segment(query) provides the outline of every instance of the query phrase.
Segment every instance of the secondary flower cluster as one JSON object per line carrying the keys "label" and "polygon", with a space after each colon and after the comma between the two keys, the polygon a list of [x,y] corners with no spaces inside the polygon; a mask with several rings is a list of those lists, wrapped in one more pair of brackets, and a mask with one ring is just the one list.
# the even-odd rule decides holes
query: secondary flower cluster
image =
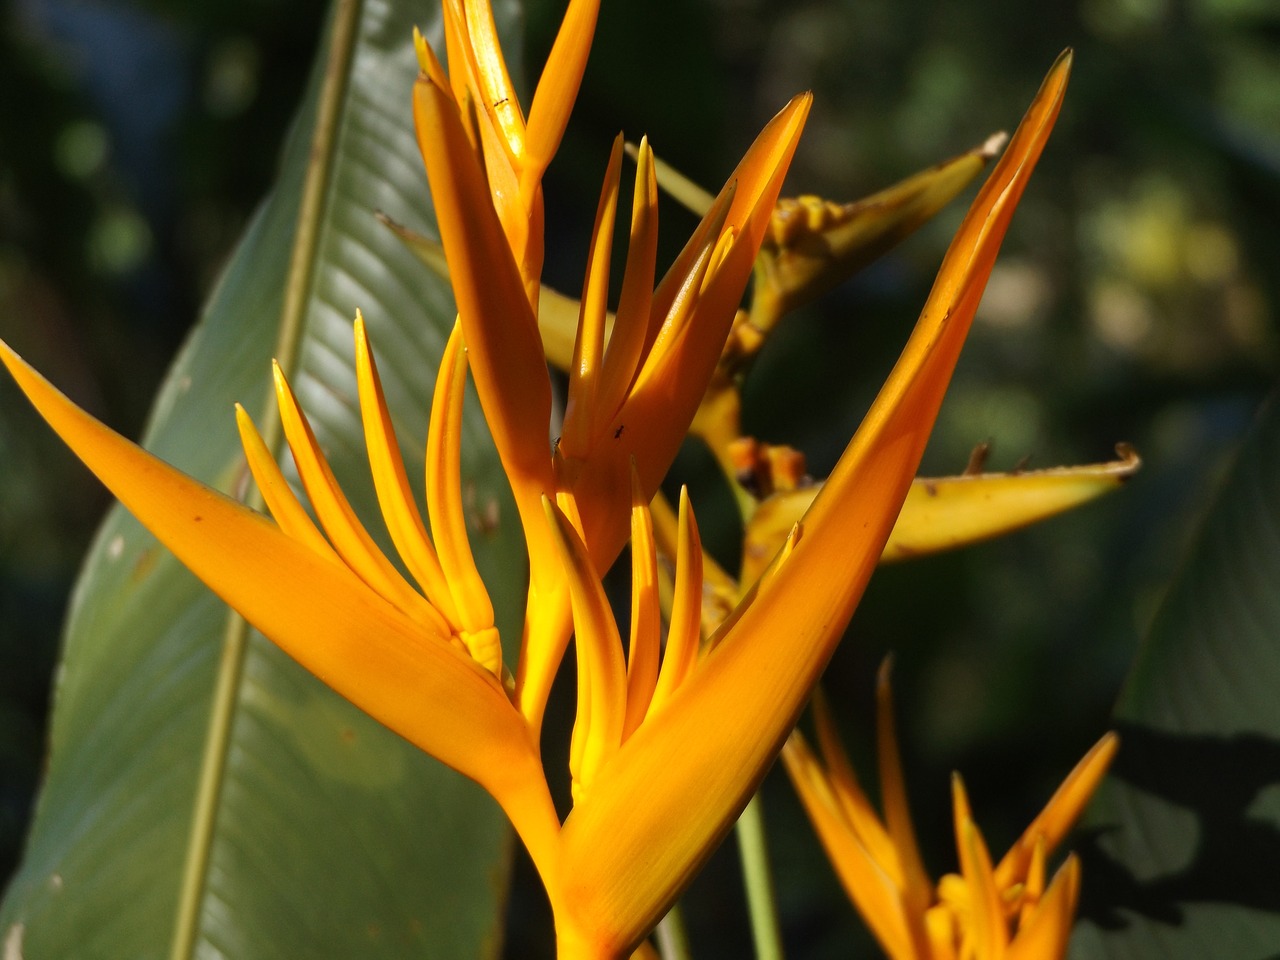
{"label": "secondary flower cluster", "polygon": [[815,757],[803,735],[794,732],[781,754],[787,771],[847,893],[891,960],[995,960],[1051,960],[1065,956],[1079,891],[1080,868],[1073,854],[1047,883],[1047,860],[1078,818],[1103,777],[1119,745],[1115,734],[1106,734],[1079,763],[1005,856],[995,864],[972,815],[965,788],[958,774],[951,780],[959,872],[945,875],[935,888],[924,868],[907,804],[886,663],[882,668],[877,690],[878,764],[883,816],[877,815],[845,755],[825,700],[817,696],[814,713],[822,759]]}

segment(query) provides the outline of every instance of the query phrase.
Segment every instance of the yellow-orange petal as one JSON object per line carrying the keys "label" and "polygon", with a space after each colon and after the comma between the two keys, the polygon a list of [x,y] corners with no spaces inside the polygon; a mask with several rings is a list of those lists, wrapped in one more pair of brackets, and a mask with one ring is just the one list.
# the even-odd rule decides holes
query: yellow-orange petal
{"label": "yellow-orange petal", "polygon": [[481,167],[487,182],[490,198],[513,258],[520,270],[523,285],[528,298],[539,282],[541,255],[539,251],[536,270],[527,261],[530,251],[532,225],[529,211],[519,197],[518,171],[505,151],[506,144],[493,116],[481,111],[473,119],[481,150]]}
{"label": "yellow-orange petal", "polygon": [[952,820],[953,834],[957,843],[957,857],[965,855],[959,848],[964,829],[964,824],[973,820],[972,812],[962,777],[959,773],[953,771],[951,779],[952,797]]}
{"label": "yellow-orange petal", "polygon": [[1062,841],[1075,823],[1099,785],[1119,748],[1119,737],[1113,732],[1107,732],[1079,762],[1055,792],[1045,807],[1001,861],[997,869],[998,882],[1005,886],[1015,882],[1024,875],[1037,843],[1042,842],[1050,854]]}
{"label": "yellow-orange petal", "polygon": [[656,549],[653,521],[637,476],[632,470],[632,506],[630,548],[632,556],[632,581],[629,649],[627,665],[627,699],[623,733],[624,741],[640,725],[651,703],[659,671],[661,620]]}
{"label": "yellow-orange petal", "polygon": [[[568,370],[571,363],[581,305],[577,300],[543,284],[539,284],[538,325],[545,355],[548,362],[559,369]],[[443,248],[438,242],[409,229],[383,213],[377,213],[377,219],[392,231],[401,242],[425,265],[439,276],[447,280],[449,272]],[[606,339],[610,338],[614,320],[613,313],[606,314]]]}
{"label": "yellow-orange petal", "polygon": [[879,671],[876,691],[877,709],[876,735],[881,797],[885,823],[902,870],[903,882],[903,896],[906,908],[912,915],[921,915],[933,898],[932,884],[923,865],[909,809],[896,729],[890,680],[891,660],[886,658]]}
{"label": "yellow-orange petal", "polygon": [[909,931],[910,919],[904,907],[897,885],[878,860],[870,854],[843,816],[830,784],[801,734],[794,731],[782,750],[781,757],[810,820],[844,889],[891,960],[919,960]]}
{"label": "yellow-orange petal", "polygon": [[1005,960],[1060,960],[1065,957],[1076,910],[1080,885],[1080,868],[1078,860],[1073,853],[1058,871],[1040,903],[1025,923],[1021,925],[1005,956]]}
{"label": "yellow-orange petal", "polygon": [[441,0],[446,60],[448,67],[447,82],[442,82],[442,71],[425,71],[427,77],[433,84],[448,91],[459,108],[469,141],[475,150],[480,149],[478,132],[475,128],[476,111],[482,108],[476,103],[481,85],[463,8],[463,0]]}
{"label": "yellow-orange petal", "polygon": [[[661,190],[696,216],[701,217],[710,209],[715,199],[714,195],[655,155],[654,159],[657,182]],[[629,155],[635,155],[639,149],[628,143],[627,149]]]}
{"label": "yellow-orange petal", "polygon": [[[560,568],[560,580],[543,583],[531,573],[525,609],[525,616],[515,680],[515,703],[533,732],[540,730],[550,692],[573,631],[573,622],[569,592]],[[554,541],[548,536],[548,544],[539,546],[539,551],[554,550]],[[543,580],[550,581],[552,571],[544,571],[538,577]],[[551,558],[537,561],[548,566],[559,561]],[[547,558],[546,552],[539,552],[538,558]]]}
{"label": "yellow-orange petal", "polygon": [[926,911],[924,921],[929,951],[925,954],[930,960],[958,960],[955,943],[957,938],[956,917],[948,904],[934,904]]}
{"label": "yellow-orange petal", "polygon": [[497,796],[529,795],[529,783],[543,781],[537,753],[498,682],[440,636],[431,633],[372,591],[344,565],[331,561],[281,531],[275,523],[159,460],[80,410],[0,342],[0,359],[43,417],[76,454],[147,528],[212,590],[299,663],[361,709],[438,759],[481,783]]}
{"label": "yellow-orange petal", "polygon": [[335,550],[359,577],[393,605],[437,635],[448,636],[452,630],[442,615],[406,581],[373,540],[344,495],[307,421],[278,364],[273,364],[276,392],[284,432],[308,498]]}
{"label": "yellow-orange petal", "polygon": [[960,855],[961,872],[970,893],[970,933],[973,939],[975,956],[987,960],[1003,960],[1009,937],[1000,891],[996,886],[990,854],[980,832],[971,819],[965,819],[961,824],[957,839]]}
{"label": "yellow-orange petal", "polygon": [[653,156],[647,138],[643,138],[638,149],[629,243],[623,281],[618,304],[618,321],[608,343],[601,380],[601,391],[597,399],[598,421],[611,421],[636,377],[648,335],[656,265],[657,243],[658,198]]}
{"label": "yellow-orange petal", "polygon": [[613,755],[622,740],[627,685],[620,637],[597,571],[572,523],[549,498],[544,498],[544,509],[566,572],[573,610],[579,679],[579,701],[571,762],[575,800],[592,783],[601,765]]}
{"label": "yellow-orange petal", "polygon": [[479,84],[476,94],[482,99],[481,109],[492,117],[502,134],[506,155],[517,160],[525,153],[525,122],[509,76],[499,41],[491,3],[463,3],[467,39],[470,45],[471,59]]}
{"label": "yellow-orange petal", "polygon": [[[726,182],[726,186],[737,185],[726,220],[744,237],[751,250],[750,258],[752,262],[762,242],[785,175],[812,102],[812,94],[803,94],[794,98],[766,126]],[[692,254],[687,246],[674,263],[655,294],[654,308],[660,315],[666,313],[682,277],[689,269]]]}
{"label": "yellow-orange petal", "polygon": [[[1018,910],[1018,924],[1025,924],[1038,905],[1045,892],[1047,849],[1042,837],[1035,845],[1027,867],[1026,874],[1018,888],[1021,892]],[[997,883],[1001,882],[997,872]],[[1007,887],[1001,887],[1005,890],[1014,889]]]}
{"label": "yellow-orange petal", "polygon": [[698,658],[702,605],[702,549],[697,527],[686,488],[682,487],[680,495],[678,529],[678,543],[675,561],[675,582],[667,642],[657,683],[650,708],[650,715],[662,708],[691,672]]}
{"label": "yellow-orange petal", "polygon": [[[921,445],[931,426],[1011,216],[1060,110],[1071,60],[1065,53],[1054,65],[1005,152],[975,200],[951,244],[917,326],[902,355],[846,454],[852,465],[862,460],[863,434],[870,438],[892,432],[902,444]],[[820,495],[807,517],[827,512],[820,505],[836,498]],[[823,491],[831,491],[836,477],[834,472]]]}
{"label": "yellow-orange petal", "polygon": [[239,403],[235,405],[237,425],[250,471],[269,511],[283,532],[307,546],[320,555],[340,563],[339,558],[296,497],[249,415]]}
{"label": "yellow-orange petal", "polygon": [[[623,412],[631,403],[630,397],[601,434],[602,440],[587,455],[573,461],[571,483],[584,512],[584,536],[599,567],[606,568],[620,551],[622,484],[635,467],[647,492],[654,492],[660,479],[646,480],[646,474],[652,473],[637,457],[650,455],[644,448],[643,436],[653,429],[646,417],[679,417],[679,410],[669,411],[661,404],[672,396],[649,389],[653,409],[644,417],[638,414],[623,420]],[[728,199],[723,199],[709,216],[712,229],[701,229],[701,245],[665,323],[660,328],[658,341],[650,348],[638,377],[643,379],[647,365],[658,353],[669,353],[669,343],[682,340],[696,309],[703,280],[709,268],[720,224],[728,208]],[[637,433],[641,434],[641,442],[637,444]]]}
{"label": "yellow-orange petal", "polygon": [[[741,591],[737,582],[705,550],[702,559],[702,633],[705,638],[710,638],[721,628],[741,598]],[[678,551],[678,517],[661,491],[655,493],[649,505],[655,542],[660,553],[668,557],[675,557]],[[702,654],[708,652],[709,643],[703,645]],[[633,482],[639,484],[638,476]]]}
{"label": "yellow-orange petal", "polygon": [[420,30],[416,25],[413,29],[413,44],[420,71],[433,82],[443,87],[448,87],[448,78],[441,64]]}
{"label": "yellow-orange petal", "polygon": [[523,197],[530,198],[559,146],[582,79],[595,30],[600,0],[570,0],[552,48],[536,87],[529,113],[524,150],[521,191]]}
{"label": "yellow-orange petal", "polygon": [[457,111],[443,90],[419,78],[414,89],[415,123],[435,202],[437,216],[468,353],[468,360],[489,427],[514,493],[532,558],[532,576],[539,584],[552,564],[536,562],[554,554],[541,505],[542,494],[555,490],[549,447],[551,392],[535,315],[528,301],[522,279],[492,205],[484,177],[467,142]]}
{"label": "yellow-orange petal", "polygon": [[888,832],[863,790],[840,739],[833,716],[822,688],[818,687],[815,691],[812,706],[816,734],[831,789],[850,828],[882,871],[888,876],[900,891],[905,883],[899,858]]}
{"label": "yellow-orange petal", "polygon": [[442,568],[462,625],[469,634],[487,631],[494,626],[494,611],[487,589],[475,564],[468,535],[461,490],[461,465],[462,419],[467,361],[460,326],[456,323],[442,354],[434,390],[428,430],[426,464],[426,493],[428,514]]}
{"label": "yellow-orange petal", "polygon": [[431,602],[455,631],[460,625],[450,589],[411,492],[362,316],[357,313],[354,329],[357,384],[367,451],[376,494],[387,529],[400,556]]}
{"label": "yellow-orange petal", "polygon": [[578,459],[588,455],[595,438],[594,428],[598,413],[597,399],[600,389],[606,338],[606,321],[612,248],[622,156],[622,137],[620,133],[615,139],[608,164],[594,222],[580,306],[580,315],[569,377],[568,395],[559,449],[563,457]]}
{"label": "yellow-orange petal", "polygon": [[[689,331],[690,321],[697,314],[700,299],[724,234],[730,229],[727,218],[738,187],[736,181],[731,181],[724,189],[687,243],[681,257],[686,268],[670,291],[669,301],[664,310],[659,311],[651,298],[651,310],[643,352],[643,360],[636,377],[638,382],[657,376],[665,359],[670,356]],[[674,266],[663,280],[667,285],[674,273]]]}
{"label": "yellow-orange petal", "polygon": [[1132,446],[1120,444],[1117,449],[1120,459],[1105,463],[1002,474],[976,474],[936,479],[917,479],[910,490],[884,553],[884,561],[905,559],[979,542],[1029,525],[1074,508],[1119,488],[1142,464]]}
{"label": "yellow-orange petal", "polygon": [[[883,552],[882,562],[894,562],[967,546],[1023,528],[1079,506],[1120,487],[1142,464],[1132,446],[1119,444],[1117,461],[1012,473],[981,473],[942,478],[918,478],[913,481]],[[793,490],[779,491],[762,502],[748,523],[744,539],[742,583],[751,583],[775,552],[793,524],[801,518],[821,491],[822,483]]]}
{"label": "yellow-orange petal", "polygon": [[[579,477],[585,537],[598,564],[604,566],[617,555],[626,533],[614,501],[624,491],[631,458],[635,458],[645,490],[654,492],[675,456],[710,381],[750,274],[754,258],[808,113],[811,98],[806,95],[797,98],[765,127],[738,167],[722,194],[654,294],[650,315],[660,323],[685,315],[689,322],[652,329],[646,359],[628,395],[602,435],[614,437],[619,442],[599,444]],[[732,228],[736,237],[727,259],[716,272],[714,281],[703,290],[704,271],[699,264],[719,242],[721,233]],[[698,306],[692,317],[682,311],[678,300],[683,296],[696,296]],[[598,510],[587,509],[592,500],[602,504]],[[723,217],[724,229],[711,229]]]}
{"label": "yellow-orange petal", "polygon": [[[688,244],[671,266],[654,295],[653,311],[657,317],[666,317],[706,239],[704,233],[720,203],[729,202],[723,221],[738,234],[745,249],[746,269],[748,275],[767,230],[768,221],[780,192],[782,183],[797,145],[812,103],[812,95],[806,94],[793,98],[763,129],[733,172]],[[745,285],[746,279],[740,276],[743,266],[739,264],[733,280]]]}

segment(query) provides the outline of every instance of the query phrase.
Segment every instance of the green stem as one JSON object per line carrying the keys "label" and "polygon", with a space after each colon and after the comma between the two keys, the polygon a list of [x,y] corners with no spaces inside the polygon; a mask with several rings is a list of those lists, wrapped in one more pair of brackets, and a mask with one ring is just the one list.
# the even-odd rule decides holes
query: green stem
{"label": "green stem", "polygon": [[763,812],[760,794],[755,794],[738,820],[735,831],[743,867],[743,876],[757,960],[783,960],[784,956],[774,888],[769,865]]}
{"label": "green stem", "polygon": [[691,960],[692,956],[681,911],[678,904],[673,906],[659,924],[655,932],[655,937],[662,960]]}
{"label": "green stem", "polygon": [[[337,0],[326,66],[312,138],[311,160],[306,173],[289,267],[275,355],[287,370],[292,366],[309,298],[322,216],[326,204],[350,64],[357,35],[362,0]],[[197,787],[192,821],[176,905],[174,930],[169,952],[170,960],[188,960],[196,953],[206,879],[216,826],[222,785],[249,638],[248,625],[240,616],[228,613]],[[280,418],[268,416],[262,437],[272,449],[280,443]],[[246,504],[261,510],[263,499],[255,487],[245,497]]]}

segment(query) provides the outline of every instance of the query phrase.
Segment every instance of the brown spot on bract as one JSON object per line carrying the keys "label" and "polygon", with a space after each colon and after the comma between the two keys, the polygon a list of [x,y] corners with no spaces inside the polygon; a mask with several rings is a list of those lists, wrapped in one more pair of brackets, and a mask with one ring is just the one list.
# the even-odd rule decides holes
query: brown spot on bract
{"label": "brown spot on bract", "polygon": [[340,732],[340,739],[345,744],[353,744],[357,739],[355,731],[348,727],[349,728],[343,728]]}

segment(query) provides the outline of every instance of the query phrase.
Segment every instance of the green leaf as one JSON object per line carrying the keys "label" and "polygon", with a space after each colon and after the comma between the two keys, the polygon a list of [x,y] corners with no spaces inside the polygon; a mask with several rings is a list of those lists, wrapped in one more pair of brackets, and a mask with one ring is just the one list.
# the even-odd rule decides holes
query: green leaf
{"label": "green leaf", "polygon": [[[479,789],[403,742],[330,692],[230,613],[118,508],[102,527],[75,593],[58,680],[48,769],[24,859],[0,912],[5,958],[141,958],[482,957],[498,953],[511,841],[504,817]],[[158,398],[144,443],[164,458],[228,492],[246,495],[246,473],[235,432],[233,402],[243,402],[263,429],[272,427],[269,358],[279,356],[355,508],[372,524],[377,513],[357,415],[351,324],[356,307],[363,310],[411,475],[419,477],[435,365],[455,312],[449,291],[374,217],[379,209],[425,233],[434,230],[425,178],[412,134],[410,91],[417,69],[410,36],[416,18],[431,39],[430,3],[370,0],[338,3],[305,103],[286,146],[276,189],[258,212]],[[474,545],[507,638],[516,640],[523,589],[523,546],[506,485],[473,397],[464,442],[464,478],[484,525]],[[497,11],[504,32],[516,23],[515,4]]]}
{"label": "green leaf", "polygon": [[1073,943],[1072,957],[1144,960],[1256,960],[1280,956],[1280,405],[1269,403],[1250,434],[1192,552],[1165,599],[1136,662],[1115,713],[1122,743],[1115,767],[1089,815],[1094,835],[1084,866],[1084,916]]}

